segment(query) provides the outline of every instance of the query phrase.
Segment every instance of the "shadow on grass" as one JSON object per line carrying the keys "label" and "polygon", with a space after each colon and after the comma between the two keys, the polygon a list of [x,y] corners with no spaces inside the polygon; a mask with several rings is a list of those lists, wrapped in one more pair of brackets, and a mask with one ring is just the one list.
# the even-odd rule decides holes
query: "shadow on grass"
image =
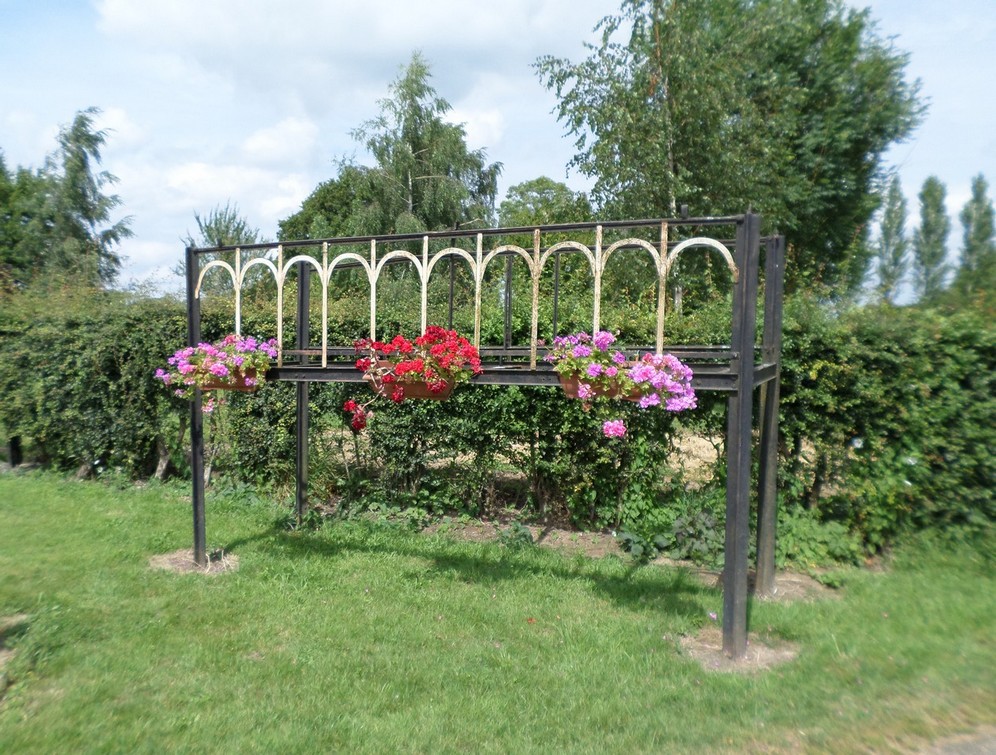
{"label": "shadow on grass", "polygon": [[534,546],[509,547],[495,542],[459,542],[436,535],[425,535],[389,526],[350,522],[346,525],[330,524],[317,531],[291,531],[275,526],[252,536],[231,541],[224,550],[235,552],[242,546],[250,546],[273,558],[335,558],[351,553],[407,556],[430,562],[438,575],[456,574],[462,581],[485,585],[522,580],[536,576],[548,576],[571,582],[581,581],[618,606],[634,611],[665,611],[673,615],[700,620],[705,613],[704,600],[718,590],[704,585],[685,569],[627,564],[611,557],[596,560],[578,556],[571,557]]}

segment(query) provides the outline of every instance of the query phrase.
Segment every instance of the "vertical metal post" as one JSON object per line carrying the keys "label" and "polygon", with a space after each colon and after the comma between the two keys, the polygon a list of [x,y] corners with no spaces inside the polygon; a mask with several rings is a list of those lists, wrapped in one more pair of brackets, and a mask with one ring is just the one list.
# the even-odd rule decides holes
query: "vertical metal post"
{"label": "vertical metal post", "polygon": [[[305,379],[296,383],[296,487],[295,510],[299,525],[307,511],[308,466],[309,458],[309,383]],[[311,266],[305,262],[299,262],[297,266],[298,278],[298,286],[296,348],[302,350],[309,348],[310,336],[310,286]],[[302,353],[301,363],[306,365],[308,357]]]}
{"label": "vertical metal post", "polygon": [[778,431],[780,391],[780,364],[784,270],[784,238],[779,236],[772,239],[766,244],[765,275],[764,324],[762,351],[764,362],[775,364],[775,375],[762,388],[757,535],[756,574],[755,591],[757,595],[766,596],[773,594],[775,577],[775,554],[777,519],[777,487]]}
{"label": "vertical metal post", "polygon": [[[194,539],[193,548],[194,560],[197,566],[207,567],[205,513],[204,447],[202,402],[201,391],[196,389],[191,403],[190,416],[193,528]],[[187,331],[188,346],[195,347],[201,340],[199,296],[197,290],[198,274],[199,274],[197,257],[192,248],[187,246],[185,260],[186,279]]]}
{"label": "vertical metal post", "polygon": [[22,442],[20,436],[13,436],[9,438],[8,447],[8,460],[11,467],[19,466],[23,461]]}
{"label": "vertical metal post", "polygon": [[759,217],[749,212],[739,224],[737,231],[737,263],[741,273],[734,289],[731,345],[733,353],[731,365],[736,371],[736,387],[728,402],[726,525],[723,579],[723,650],[730,658],[739,659],[746,653],[747,635],[748,561],[753,383],[754,373],[754,342],[759,251]]}

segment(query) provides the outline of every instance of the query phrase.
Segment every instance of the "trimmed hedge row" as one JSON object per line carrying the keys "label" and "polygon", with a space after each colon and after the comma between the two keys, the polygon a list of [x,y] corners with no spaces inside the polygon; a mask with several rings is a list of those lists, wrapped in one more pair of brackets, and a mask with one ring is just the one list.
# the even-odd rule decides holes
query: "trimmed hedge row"
{"label": "trimmed hedge row", "polygon": [[[988,528],[993,517],[996,330],[986,312],[865,307],[838,314],[815,302],[798,298],[787,302],[783,357],[781,498],[785,557],[793,559],[792,544],[803,538],[811,560],[825,555],[854,557],[854,537],[866,551],[880,549],[905,530],[963,525]],[[675,450],[678,439],[692,431],[722,444],[726,401],[715,393],[702,396],[700,410],[679,417],[629,408],[627,439],[607,443],[599,431],[601,418],[552,389],[480,386],[460,391],[448,402],[383,403],[363,439],[354,439],[339,410],[346,397],[361,393],[355,385],[313,385],[312,498],[340,505],[479,513],[491,505],[513,505],[531,516],[561,509],[582,526],[625,529],[647,540],[664,532],[675,549],[708,549],[722,523],[722,462],[703,478],[689,479]],[[152,374],[185,339],[184,305],[174,300],[63,291],[40,296],[22,295],[0,305],[0,434],[24,437],[28,457],[55,468],[83,473],[116,470],[132,479],[170,468],[187,473],[186,403],[173,399]],[[288,491],[293,481],[294,399],[290,385],[268,385],[255,395],[231,397],[228,409],[208,421],[212,466],[235,480]],[[670,330],[689,342],[713,332],[728,308],[720,304]],[[229,330],[232,313],[207,307],[202,321],[205,340]],[[272,336],[273,322],[246,321],[246,332]]]}

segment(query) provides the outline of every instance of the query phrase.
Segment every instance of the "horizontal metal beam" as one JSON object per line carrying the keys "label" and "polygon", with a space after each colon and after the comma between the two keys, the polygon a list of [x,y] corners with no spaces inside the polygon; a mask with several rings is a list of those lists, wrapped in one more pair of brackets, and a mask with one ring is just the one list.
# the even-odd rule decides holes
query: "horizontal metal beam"
{"label": "horizontal metal beam", "polygon": [[[470,383],[487,385],[559,386],[559,376],[549,365],[542,365],[533,370],[526,364],[482,363],[483,372],[471,379]],[[324,368],[319,366],[289,365],[270,369],[267,373],[267,379],[271,381],[364,383],[363,374],[351,363],[342,362],[331,364]],[[689,360],[689,365],[693,371],[692,385],[695,390],[729,392],[737,390],[737,376],[730,363],[699,363]],[[774,378],[777,365],[761,363],[755,366],[754,388]]]}

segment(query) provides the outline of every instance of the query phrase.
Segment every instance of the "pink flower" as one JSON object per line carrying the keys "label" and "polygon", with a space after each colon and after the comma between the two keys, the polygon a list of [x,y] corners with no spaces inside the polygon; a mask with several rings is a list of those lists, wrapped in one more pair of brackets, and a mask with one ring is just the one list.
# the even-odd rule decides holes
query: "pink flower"
{"label": "pink flower", "polygon": [[611,344],[615,342],[615,337],[611,332],[605,331],[600,331],[593,337],[593,342],[596,348],[605,352]]}
{"label": "pink flower", "polygon": [[581,399],[585,399],[590,398],[594,395],[594,391],[590,385],[586,383],[579,383],[578,388],[578,397]]}
{"label": "pink flower", "polygon": [[626,433],[626,427],[624,421],[620,419],[615,420],[607,420],[603,425],[603,434],[607,437],[623,437]]}

